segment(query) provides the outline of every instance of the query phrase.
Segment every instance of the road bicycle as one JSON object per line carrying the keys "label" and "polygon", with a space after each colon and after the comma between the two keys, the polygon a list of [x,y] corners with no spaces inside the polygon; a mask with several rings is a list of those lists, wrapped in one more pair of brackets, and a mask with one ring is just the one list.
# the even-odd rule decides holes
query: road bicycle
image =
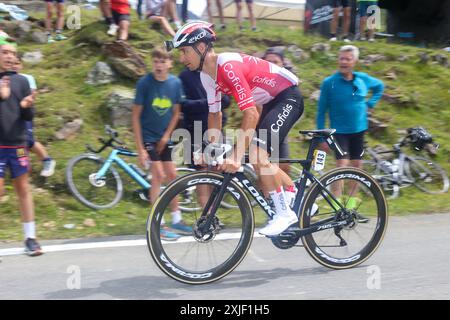
{"label": "road bicycle", "polygon": [[[378,151],[365,145],[365,152],[368,159],[363,160],[363,167],[367,172],[371,173],[391,199],[396,198],[400,195],[400,189],[413,185],[424,192],[432,194],[438,194],[447,192],[449,188],[449,179],[444,169],[428,158],[423,156],[411,156],[405,153],[402,148],[410,145],[416,151],[422,151],[427,144],[433,144],[436,151],[439,145],[433,142],[430,134],[424,129],[420,128],[409,128],[406,135],[397,143],[393,145],[391,149],[382,151]],[[390,155],[388,158],[384,155]]]}
{"label": "road bicycle", "polygon": [[[147,243],[151,256],[161,270],[170,277],[178,281],[189,284],[204,284],[219,280],[234,270],[244,258],[250,247],[255,231],[255,218],[253,209],[248,195],[257,202],[269,220],[275,213],[265,197],[242,172],[224,173],[210,171],[193,173],[179,178],[167,186],[155,203],[147,219]],[[337,168],[329,171],[318,178],[310,170],[320,171],[324,168],[326,153],[316,149],[321,140],[325,139],[332,149],[344,155],[333,137],[334,129],[299,131],[312,136],[306,160],[292,159],[279,159],[283,163],[296,163],[301,165],[303,169],[296,183],[298,191],[293,207],[300,220],[278,236],[268,237],[277,248],[288,249],[296,246],[300,239],[310,256],[323,266],[335,269],[347,269],[363,263],[374,253],[381,243],[387,228],[388,218],[388,208],[382,189],[373,177],[360,169],[350,168]],[[209,188],[209,198],[206,203],[196,205],[198,209],[183,217],[185,222],[193,227],[192,234],[170,243],[161,239],[160,235],[161,223],[170,219],[169,203],[188,188],[203,186]],[[232,148],[230,145],[213,145],[209,164],[214,165],[221,162],[226,152]],[[220,203],[225,197],[229,203],[233,200],[238,209],[233,210],[221,208]],[[305,195],[305,188],[308,180],[311,184]],[[225,229],[221,227],[222,222],[226,225]]]}
{"label": "road bicycle", "polygon": [[[118,132],[107,125],[104,130],[109,136],[108,140],[101,138],[98,140],[103,144],[100,148],[96,150],[87,144],[86,147],[89,152],[82,154],[71,159],[68,164],[66,170],[66,181],[69,189],[75,198],[88,207],[97,210],[105,209],[113,207],[122,199],[124,191],[122,180],[116,166],[120,168],[133,180],[142,188],[137,191],[141,200],[148,201],[148,193],[151,187],[151,174],[148,174],[132,163],[128,163],[119,156],[133,157],[137,157],[137,153],[130,150],[118,138]],[[190,211],[192,208],[185,206],[186,203],[190,203],[190,194],[191,190],[186,190],[179,199],[179,206],[181,211]],[[176,169],[178,175],[188,174],[196,171],[190,168],[181,167]],[[106,160],[97,154],[99,154],[107,148],[113,148]]]}

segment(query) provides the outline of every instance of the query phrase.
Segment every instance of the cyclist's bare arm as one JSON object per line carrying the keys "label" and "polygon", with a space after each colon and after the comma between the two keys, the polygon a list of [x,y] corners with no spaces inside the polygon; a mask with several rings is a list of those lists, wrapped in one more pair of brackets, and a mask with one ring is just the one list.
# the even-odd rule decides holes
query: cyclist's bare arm
{"label": "cyclist's bare arm", "polygon": [[238,143],[236,148],[234,151],[234,159],[240,162],[249,146],[252,138],[254,134],[256,126],[258,122],[260,115],[256,107],[250,107],[243,110],[243,117],[241,125],[241,130],[238,135],[237,139]]}

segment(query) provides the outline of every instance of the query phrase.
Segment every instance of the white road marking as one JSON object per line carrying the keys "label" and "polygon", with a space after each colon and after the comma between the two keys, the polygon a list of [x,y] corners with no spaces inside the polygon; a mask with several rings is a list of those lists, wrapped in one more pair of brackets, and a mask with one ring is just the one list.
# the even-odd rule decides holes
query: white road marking
{"label": "white road marking", "polygon": [[[41,246],[44,253],[80,250],[106,248],[129,247],[139,246],[143,246],[147,245],[146,239],[140,239],[136,240],[125,240],[111,241],[99,242],[81,243],[67,244],[55,245]],[[20,255],[24,254],[24,247],[14,248],[0,249],[0,256],[7,256]],[[241,234],[239,233],[221,233],[216,236],[215,240],[224,240],[239,239]],[[163,241],[164,244],[172,244],[193,242],[196,241],[193,237],[182,237],[176,241]],[[264,237],[256,232],[255,232],[253,236],[255,238]]]}

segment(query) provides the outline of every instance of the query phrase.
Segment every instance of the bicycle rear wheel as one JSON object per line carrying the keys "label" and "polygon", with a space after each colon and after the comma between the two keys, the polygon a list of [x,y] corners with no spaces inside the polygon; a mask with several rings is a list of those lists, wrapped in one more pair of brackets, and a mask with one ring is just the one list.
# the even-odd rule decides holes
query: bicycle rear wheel
{"label": "bicycle rear wheel", "polygon": [[[319,263],[327,267],[335,269],[344,269],[353,267],[360,264],[366,260],[376,251],[384,236],[387,226],[388,216],[386,200],[378,183],[368,174],[361,170],[353,168],[338,168],[328,172],[321,177],[320,182],[335,198],[342,205],[340,206],[315,182],[305,198],[305,203],[301,213],[300,225],[302,229],[319,225],[326,227],[326,223],[345,221],[343,225],[329,229],[325,229],[303,237],[302,241],[309,254]],[[315,202],[319,208],[318,212],[313,212],[312,207]]]}
{"label": "bicycle rear wheel", "polygon": [[96,174],[105,163],[105,159],[92,154],[86,154],[73,158],[69,163],[66,170],[66,181],[69,189],[75,198],[88,207],[97,210],[105,209],[113,207],[121,200],[123,193],[122,181],[117,171],[111,166],[104,176],[99,179],[96,178]]}
{"label": "bicycle rear wheel", "polygon": [[[233,199],[237,209],[224,209],[219,206],[215,217],[207,230],[202,230],[208,216],[202,217],[202,208],[189,214],[183,213],[183,219],[187,225],[193,227],[193,232],[189,235],[180,237],[175,242],[163,237],[164,228],[170,227],[170,203],[191,186],[196,188],[193,198],[195,202],[194,206],[201,207],[214,193],[214,189],[221,186],[223,179],[223,175],[209,172],[198,172],[177,179],[164,190],[154,205],[147,221],[147,239],[148,247],[152,257],[160,269],[170,277],[178,281],[189,284],[203,284],[213,282],[225,276],[238,266],[247,253],[252,240],[254,229],[254,218],[251,206],[245,193],[234,180],[229,183],[226,194],[230,195],[229,200]],[[227,226],[224,230],[222,223]],[[203,194],[197,193],[203,190]]]}
{"label": "bicycle rear wheel", "polygon": [[439,194],[447,192],[449,188],[449,179],[444,169],[442,169],[439,165],[424,157],[408,157],[405,164],[405,172],[408,177],[413,180],[413,184],[418,188],[423,191],[427,193],[434,194]]}

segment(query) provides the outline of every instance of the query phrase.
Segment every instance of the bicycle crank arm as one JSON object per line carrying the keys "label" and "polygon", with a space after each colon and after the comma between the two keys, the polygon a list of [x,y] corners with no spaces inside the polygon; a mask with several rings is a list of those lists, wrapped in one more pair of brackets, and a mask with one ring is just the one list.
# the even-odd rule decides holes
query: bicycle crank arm
{"label": "bicycle crank arm", "polygon": [[341,221],[337,222],[334,222],[321,224],[306,228],[300,229],[302,228],[296,227],[290,227],[285,231],[280,235],[282,235],[285,233],[290,233],[295,232],[296,236],[301,237],[320,231],[330,229],[337,227],[344,226],[347,224],[347,221]]}

